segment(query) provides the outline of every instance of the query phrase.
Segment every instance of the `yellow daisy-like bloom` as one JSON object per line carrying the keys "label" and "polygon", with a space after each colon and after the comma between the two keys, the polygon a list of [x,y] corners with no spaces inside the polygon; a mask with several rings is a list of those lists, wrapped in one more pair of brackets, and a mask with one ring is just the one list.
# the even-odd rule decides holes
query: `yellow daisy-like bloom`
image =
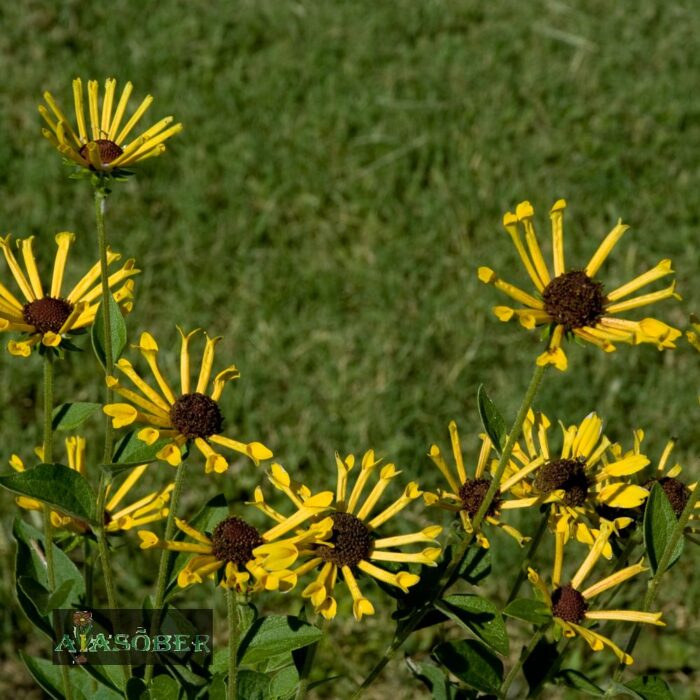
{"label": "yellow daisy-like bloom", "polygon": [[[151,493],[126,506],[119,506],[142,476],[148,465],[142,465],[134,468],[112,496],[108,490],[104,516],[105,528],[107,532],[125,531],[137,526],[142,526],[167,517],[169,510],[167,506],[173,487],[172,483],[159,491]],[[79,436],[72,436],[65,439],[68,467],[85,476],[85,456],[86,442],[84,438]],[[85,521],[51,510],[50,515],[53,526],[58,529],[65,529],[81,534],[88,532],[89,526]],[[20,507],[31,510],[43,510],[43,504],[37,500],[19,495],[15,500]],[[13,454],[10,460],[10,466],[19,472],[25,471],[25,466],[19,455]],[[43,462],[43,450],[40,446],[33,451]]]}
{"label": "yellow daisy-like bloom", "polygon": [[[489,460],[492,450],[492,444],[487,435],[480,435],[482,443],[473,479],[467,476],[456,423],[452,421],[449,425],[452,449],[456,471],[451,470],[437,445],[431,445],[429,456],[446,479],[450,487],[449,491],[439,489],[435,492],[424,492],[423,497],[426,505],[439,507],[449,511],[458,513],[465,531],[470,533],[473,531],[472,520],[478,511],[489,488],[491,480],[487,474],[487,466],[494,467],[498,460]],[[507,500],[502,497],[530,474],[531,469],[525,467],[503,476],[498,491],[487,512],[483,521],[501,529],[522,544],[529,539],[513,527],[502,522],[499,518],[501,511],[531,506],[542,501],[537,497],[529,497]],[[483,532],[479,531],[475,536],[477,543],[482,547],[487,548],[491,545]]]}
{"label": "yellow daisy-like bloom", "polygon": [[197,383],[193,392],[191,384],[189,342],[199,329],[186,334],[178,328],[181,335],[180,371],[181,393],[177,397],[162,374],[157,362],[158,346],[154,338],[147,332],[142,333],[139,344],[134,347],[140,350],[148,365],[158,386],[158,392],[139,376],[129,361],[123,358],[116,363],[116,368],[131,381],[138,391],[125,388],[115,376],[107,377],[107,386],[132,403],[115,403],[104,406],[103,411],[111,417],[114,429],[138,423],[149,426],[139,431],[138,438],[151,445],[161,438],[168,438],[169,442],[157,453],[157,457],[176,467],[182,461],[181,448],[187,441],[192,441],[205,458],[205,472],[225,472],[228,467],[226,459],[213,448],[211,443],[242,453],[254,461],[256,465],[272,456],[272,452],[260,442],[243,443],[221,435],[224,419],[218,404],[226,383],[239,377],[240,373],[234,365],[228,366],[215,376],[210,393],[206,393],[209,385],[215,354],[215,346],[221,337],[207,338]]}
{"label": "yellow daisy-like bloom", "polygon": [[86,118],[82,81],[77,77],[73,82],[73,90],[77,130],[73,128],[51,93],[45,91],[44,98],[48,108],[41,104],[38,109],[49,128],[42,129],[42,134],[57,148],[60,153],[81,167],[102,173],[108,173],[116,168],[125,168],[152,157],[160,155],[166,150],[164,142],[184,128],[179,123],[171,126],[173,116],[165,117],[136,137],[129,137],[153,101],[151,94],[146,97],[128,120],[122,125],[133,86],[128,81],[114,109],[116,80],[111,78],[105,81],[104,96],[100,105],[98,80],[90,80],[87,87],[89,123]]}
{"label": "yellow daisy-like bloom", "polygon": [[[611,442],[602,432],[602,420],[594,413],[589,414],[578,426],[561,427],[563,432],[563,444],[559,455],[551,453],[548,434],[551,423],[544,414],[530,411],[523,426],[523,445],[517,442],[505,474],[512,476],[525,470],[532,477],[527,480],[521,479],[513,489],[520,497],[535,497],[532,504],[550,502],[551,528],[563,534],[562,546],[570,536],[575,536],[577,540],[591,546],[599,533],[598,523],[608,521],[599,514],[607,509],[635,509],[643,503],[648,494],[646,489],[628,482],[627,477],[642,470],[650,461],[641,453],[609,456]],[[615,529],[627,527],[633,521],[632,517],[613,517],[610,522]],[[603,552],[607,559],[613,554],[607,540]]]}
{"label": "yellow daisy-like bloom", "polygon": [[[58,247],[50,287],[46,293],[42,284],[33,250],[34,237],[18,240],[16,245],[21,252],[24,265],[23,271],[12,250],[11,236],[0,237],[0,243],[6,262],[22,295],[26,300],[23,304],[0,282],[0,331],[19,332],[29,336],[24,340],[8,342],[8,351],[15,356],[28,357],[36,344],[40,342],[45,347],[58,348],[69,334],[89,326],[93,323],[101,299],[102,287],[99,262],[94,265],[65,297],[61,293],[63,279],[69,250],[75,238],[74,233],[60,232],[54,237]],[[128,259],[120,269],[109,276],[107,283],[110,289],[117,288],[112,295],[124,313],[131,311],[134,281],[129,279],[141,271],[134,268],[134,259]],[[108,250],[107,260],[110,265],[122,257]]]}
{"label": "yellow daisy-like bloom", "polygon": [[[563,217],[566,202],[562,199],[556,202],[550,212],[552,227],[553,267],[551,271],[546,265],[536,236],[533,221],[535,211],[527,200],[518,204],[515,214],[509,212],[504,215],[504,225],[536,289],[536,297],[503,280],[489,267],[480,267],[477,274],[482,282],[493,285],[519,303],[523,307],[496,306],[493,313],[503,322],[516,318],[526,330],[547,324],[552,328],[547,350],[537,358],[537,365],[552,364],[560,370],[567,369],[567,359],[562,347],[564,336],[571,334],[608,352],[615,350],[615,342],[640,343],[654,343],[660,350],[675,347],[674,342],[681,332],[652,317],[636,321],[617,318],[618,314],[672,297],[680,298],[675,291],[675,282],[663,290],[627,298],[643,287],[673,272],[670,259],[663,259],[652,269],[610,292],[606,292],[602,284],[594,280],[602,265],[628,227],[619,222],[606,237],[584,269],[567,269],[564,258]],[[519,224],[524,229],[525,245],[519,231]]]}
{"label": "yellow daisy-like bloom", "polygon": [[[221,570],[222,576],[220,585],[225,588],[233,588],[240,592],[254,592],[262,589],[288,591],[296,585],[297,575],[288,569],[296,560],[300,550],[307,542],[328,536],[332,525],[330,518],[318,523],[308,530],[284,539],[282,537],[305,521],[327,508],[332,498],[332,493],[326,492],[309,499],[293,514],[262,534],[240,517],[230,516],[219,523],[210,535],[194,528],[181,519],[175,518],[177,527],[196,542],[185,542],[181,540],[161,540],[154,533],[145,530],[139,531],[142,549],[158,548],[195,554],[178,574],[178,586],[185,587],[212,578]],[[257,548],[262,548],[262,555],[257,554]]]}
{"label": "yellow daisy-like bloom", "polygon": [[[659,484],[667,497],[676,517],[680,517],[687,504],[691,494],[697,486],[697,482],[687,484],[678,478],[683,471],[680,463],[670,464],[671,454],[675,446],[676,440],[671,438],[667,443],[656,467],[642,485],[650,492],[655,483]],[[644,438],[644,433],[641,429],[634,432],[634,448],[626,455],[636,455],[641,453],[641,444]],[[686,530],[693,533],[697,533],[696,522],[700,518],[700,512],[691,514],[690,519],[690,527]],[[616,456],[622,456],[622,448],[618,445],[614,445],[610,448]],[[693,507],[700,511],[700,502]]]}
{"label": "yellow daisy-like bloom", "polygon": [[[379,478],[369,494],[362,500],[363,489],[381,462],[375,458],[373,450],[369,450],[364,455],[359,473],[352,490],[348,496],[348,476],[355,466],[354,455],[348,455],[344,460],[336,453],[336,462],[338,475],[335,501],[324,514],[332,521],[332,533],[323,541],[319,537],[307,539],[307,548],[300,548],[299,557],[307,560],[292,571],[299,577],[319,568],[317,579],[304,589],[302,596],[310,599],[316,611],[328,619],[334,618],[337,611],[337,604],[333,594],[340,570],[352,596],[354,617],[359,620],[365,615],[374,614],[374,606],[361,592],[357,579],[358,571],[406,592],[421,579],[418,575],[405,571],[393,573],[377,564],[382,562],[415,563],[433,566],[442,551],[440,547],[429,547],[414,553],[392,551],[395,547],[422,542],[433,543],[442,530],[441,526],[429,526],[418,532],[400,536],[378,537],[376,530],[422,494],[416,482],[410,482],[396,501],[374,516],[372,514],[385,489],[399,473],[393,464],[387,464],[379,469]],[[280,464],[273,464],[269,477],[274,486],[286,494],[295,505],[306,502],[309,492],[308,488],[294,483]],[[274,512],[263,502],[261,491],[256,491],[256,505],[274,518]]]}
{"label": "yellow daisy-like bloom", "polygon": [[608,638],[581,624],[585,621],[600,621],[615,620],[664,626],[661,612],[645,612],[629,610],[589,610],[589,602],[601,593],[618,585],[638,574],[647,570],[641,563],[626,567],[588,587],[580,590],[586,579],[605,549],[613,529],[611,523],[606,523],[601,526],[601,530],[587,556],[571,580],[569,584],[561,585],[563,559],[562,550],[558,547],[551,580],[552,586],[550,590],[534,569],[528,568],[528,578],[550,608],[555,622],[567,637],[579,636],[587,642],[593,651],[600,651],[607,645],[623,664],[631,664],[634,660]]}

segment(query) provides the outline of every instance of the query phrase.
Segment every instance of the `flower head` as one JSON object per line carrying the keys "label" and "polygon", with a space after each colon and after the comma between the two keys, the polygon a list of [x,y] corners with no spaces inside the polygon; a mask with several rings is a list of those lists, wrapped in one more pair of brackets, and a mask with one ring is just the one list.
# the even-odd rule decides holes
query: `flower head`
{"label": "flower head", "polygon": [[98,80],[90,80],[87,85],[88,107],[86,120],[83,86],[80,78],[76,78],[73,83],[76,124],[74,129],[50,92],[43,93],[47,107],[41,104],[38,109],[49,128],[42,130],[43,135],[68,159],[83,168],[107,174],[117,169],[122,169],[163,153],[166,149],[164,142],[183,129],[180,123],[171,126],[174,117],[165,117],[137,136],[132,136],[132,132],[154,100],[149,94],[127,120],[123,121],[133,86],[127,82],[115,107],[116,80],[111,78],[105,81],[104,96],[100,105]]}
{"label": "flower head", "polygon": [[[167,505],[173,487],[172,483],[159,491],[152,492],[128,505],[122,505],[123,501],[140,479],[148,465],[140,465],[131,470],[126,478],[113,494],[108,486],[104,517],[105,531],[111,533],[128,530],[137,526],[142,526],[159,520],[167,516],[169,511]],[[85,476],[85,459],[86,441],[82,436],[73,436],[66,438],[65,443],[68,467]],[[90,526],[84,521],[51,509],[50,515],[53,526],[58,529],[65,529],[81,534],[87,532]],[[20,507],[30,510],[42,510],[42,503],[34,499],[23,496],[17,496],[16,501]],[[26,469],[24,463],[18,455],[13,454],[10,460],[10,466],[20,473]],[[43,448],[35,448],[35,454],[43,461]]]}
{"label": "flower head", "polygon": [[284,536],[303,522],[327,508],[333,496],[329,491],[305,500],[289,518],[280,517],[276,525],[262,533],[241,517],[230,516],[219,522],[210,533],[199,531],[183,520],[176,518],[175,522],[180,531],[196,541],[162,540],[153,533],[145,530],[139,531],[142,550],[154,547],[193,554],[178,575],[178,585],[182,588],[215,576],[217,572],[222,574],[220,585],[225,588],[233,588],[239,591],[254,592],[262,589],[288,591],[296,585],[297,575],[288,569],[297,559],[301,547],[319,537],[327,537],[330,529],[330,520],[323,521],[306,531],[284,538]]}
{"label": "flower head", "polygon": [[260,442],[243,443],[221,435],[224,425],[224,419],[218,403],[226,383],[239,377],[240,373],[234,365],[227,366],[214,377],[210,393],[208,393],[216,346],[221,337],[207,338],[197,383],[193,391],[191,383],[189,342],[198,330],[186,334],[179,329],[182,338],[180,358],[180,394],[176,395],[160,370],[157,359],[159,348],[154,338],[147,332],[142,333],[139,345],[133,346],[141,351],[158,386],[159,392],[146,382],[124,357],[114,365],[133,384],[137,391],[125,387],[116,376],[107,377],[107,386],[130,402],[104,405],[104,412],[111,417],[115,429],[138,422],[148,426],[139,431],[138,438],[150,445],[162,438],[169,442],[157,453],[157,457],[176,467],[181,461],[181,446],[192,441],[205,458],[205,471],[223,473],[228,467],[227,460],[212,447],[212,443],[244,454],[256,463],[271,458],[272,452]]}
{"label": "flower head", "polygon": [[619,585],[634,576],[647,570],[640,562],[622,569],[590,586],[581,590],[583,584],[605,549],[613,529],[611,523],[605,523],[598,534],[592,548],[569,583],[562,586],[563,550],[557,549],[551,581],[551,589],[547,586],[537,572],[532,568],[528,568],[528,578],[551,611],[555,622],[567,637],[579,636],[587,642],[593,651],[600,651],[606,646],[610,648],[622,663],[630,664],[634,661],[631,656],[623,651],[608,638],[582,624],[587,621],[603,621],[614,620],[645,623],[662,626],[666,623],[661,622],[662,613],[645,612],[628,610],[590,610],[591,601],[601,593]]}
{"label": "flower head", "polygon": [[[33,250],[34,237],[16,241],[24,264],[24,271],[12,251],[10,234],[0,239],[0,245],[8,267],[25,301],[18,300],[4,284],[0,283],[0,331],[18,332],[27,337],[21,340],[8,342],[8,351],[15,356],[28,357],[39,341],[44,348],[59,348],[71,333],[84,329],[93,323],[101,300],[102,286],[100,278],[100,264],[96,263],[64,298],[61,291],[68,253],[75,237],[73,233],[61,232],[55,236],[57,247],[51,283],[46,290],[42,283]],[[119,270],[110,275],[107,282],[123,312],[129,312],[133,305],[131,301],[134,283],[130,278],[139,272],[134,266],[134,260],[129,258]],[[107,262],[111,265],[122,257],[108,250]]]}
{"label": "flower head", "polygon": [[[332,528],[326,537],[309,537],[305,547],[300,548],[299,557],[304,562],[292,571],[299,576],[318,570],[317,578],[303,590],[302,595],[310,599],[315,609],[327,619],[335,617],[337,610],[334,589],[340,572],[352,596],[354,617],[358,620],[374,613],[374,605],[363,595],[358,582],[358,572],[405,591],[420,580],[419,575],[406,571],[393,572],[381,567],[382,562],[398,564],[415,563],[434,566],[442,548],[433,546],[411,553],[392,550],[399,547],[421,542],[434,543],[442,528],[438,526],[429,526],[418,532],[404,535],[379,537],[378,529],[422,494],[416,482],[410,482],[405,488],[402,495],[389,506],[374,515],[376,506],[386,488],[399,473],[393,464],[387,464],[380,468],[373,451],[369,449],[365,454],[352,490],[348,493],[348,476],[355,467],[355,459],[353,455],[342,458],[336,453],[336,464],[338,474],[335,501],[318,517],[331,522]],[[287,472],[279,464],[273,464],[269,480],[293,502],[303,502],[309,492],[308,488],[291,480]],[[378,470],[379,477],[370,492],[363,498],[363,492],[369,480]],[[266,506],[262,501],[255,504],[262,509]]]}
{"label": "flower head", "polygon": [[[492,444],[487,435],[481,435],[481,447],[473,478],[468,478],[456,424],[453,420],[449,425],[452,449],[456,470],[450,469],[438,446],[434,444],[430,449],[429,456],[443,475],[449,486],[449,490],[438,489],[434,492],[424,492],[423,497],[426,505],[439,507],[459,514],[465,532],[473,532],[472,520],[481,506],[491,483],[489,459],[492,452]],[[531,506],[536,498],[520,498],[507,500],[503,496],[530,473],[524,468],[508,476],[504,474],[495,497],[485,514],[484,522],[499,528],[516,539],[521,544],[528,539],[513,527],[500,521],[500,513],[505,510]],[[480,528],[475,537],[478,544],[486,549],[490,546],[489,541]]]}
{"label": "flower head", "polygon": [[[697,482],[687,483],[679,478],[683,470],[679,462],[672,464],[671,455],[677,441],[673,437],[666,445],[655,468],[646,473],[647,478],[643,483],[643,487],[650,492],[656,483],[660,486],[667,498],[675,515],[678,519],[685,508],[692,493],[697,488]],[[634,448],[627,454],[635,455],[641,453],[641,444],[644,438],[643,430],[636,430],[634,436]],[[698,532],[697,524],[700,514],[695,512],[690,515],[690,523],[689,532],[694,533]],[[613,445],[612,449],[616,455],[621,455],[622,451],[619,445]],[[700,502],[694,506],[695,511],[700,509]]]}
{"label": "flower head", "polygon": [[[539,365],[552,364],[561,370],[567,369],[567,359],[562,346],[563,338],[571,334],[608,352],[615,351],[615,342],[640,343],[654,343],[660,350],[675,347],[674,342],[681,332],[652,317],[636,321],[618,318],[618,314],[672,297],[680,298],[675,291],[675,282],[663,290],[628,298],[643,287],[673,272],[670,259],[661,260],[655,267],[609,293],[601,283],[594,279],[609,254],[629,227],[619,222],[603,241],[584,269],[567,268],[564,261],[563,214],[567,202],[559,199],[551,209],[553,249],[553,269],[549,269],[545,262],[535,233],[533,208],[527,200],[517,206],[515,214],[508,212],[504,217],[504,225],[537,292],[534,296],[503,280],[489,267],[480,267],[478,272],[481,282],[493,285],[519,303],[521,307],[498,306],[494,308],[495,315],[503,322],[516,318],[526,330],[548,324],[551,334],[547,349],[536,359]],[[526,247],[520,235],[519,226],[524,230]]]}
{"label": "flower head", "polygon": [[[629,483],[627,477],[642,470],[650,461],[641,453],[623,455],[610,452],[611,442],[602,432],[602,420],[594,413],[588,414],[579,425],[562,426],[563,443],[558,455],[550,449],[548,434],[551,423],[544,414],[530,411],[523,427],[523,445],[516,443],[506,474],[513,475],[526,471],[531,478],[520,480],[512,489],[522,497],[533,497],[533,503],[550,503],[550,525],[553,530],[563,533],[565,543],[571,535],[590,546],[598,535],[600,523],[609,521],[616,530],[632,524],[632,515],[607,518],[600,515],[611,509],[617,514],[619,509],[635,509],[643,503],[648,494],[645,488]],[[603,552],[608,559],[613,553],[607,539]]]}

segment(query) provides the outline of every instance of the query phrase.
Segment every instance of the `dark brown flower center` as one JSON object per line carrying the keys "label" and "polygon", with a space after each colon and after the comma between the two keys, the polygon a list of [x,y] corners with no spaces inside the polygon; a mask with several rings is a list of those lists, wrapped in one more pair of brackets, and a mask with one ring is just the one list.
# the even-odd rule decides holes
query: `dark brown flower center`
{"label": "dark brown flower center", "polygon": [[[107,139],[96,139],[90,143],[95,143],[98,147],[100,160],[103,165],[107,165],[123,154],[122,148],[112,141]],[[80,148],[79,153],[81,157],[90,162],[87,143]]]}
{"label": "dark brown flower center", "polygon": [[223,428],[223,417],[217,403],[209,397],[203,394],[197,392],[181,395],[170,408],[170,418],[173,426],[188,439],[201,438],[207,438],[213,435],[221,433]]}
{"label": "dark brown flower center", "polygon": [[[462,503],[462,509],[472,518],[476,515],[485,497],[490,485],[489,479],[480,478],[472,480],[467,479],[461,486],[458,493]],[[487,516],[492,516],[497,513],[502,501],[497,492],[486,513]]]}
{"label": "dark brown flower center", "polygon": [[589,485],[585,470],[585,459],[580,457],[575,459],[561,459],[550,462],[542,466],[538,471],[534,481],[535,489],[541,493],[547,494],[557,490],[565,490],[565,495],[563,500],[566,505],[573,507],[582,505],[587,498]]}
{"label": "dark brown flower center", "polygon": [[43,334],[49,332],[58,333],[63,325],[70,315],[74,308],[73,304],[64,299],[47,296],[41,299],[26,303],[23,308],[23,317],[26,323],[35,327],[37,331]]}
{"label": "dark brown flower center", "polygon": [[556,324],[563,325],[566,331],[587,326],[594,326],[600,319],[603,314],[605,298],[602,284],[594,281],[583,271],[576,270],[564,273],[553,279],[545,288],[542,293],[546,311],[553,319]]}
{"label": "dark brown flower center", "polygon": [[219,523],[215,528],[212,535],[212,553],[218,560],[233,563],[239,566],[243,566],[253,558],[253,550],[265,542],[256,529],[240,518],[231,516]]}
{"label": "dark brown flower center", "polygon": [[[678,518],[684,510],[691,493],[689,488],[682,482],[672,477],[662,477],[658,482],[662,488],[671,505],[675,515]],[[653,480],[645,484],[645,488],[651,489],[655,480]]]}
{"label": "dark brown flower center", "polygon": [[330,562],[339,566],[356,566],[360,561],[368,559],[372,550],[372,539],[370,531],[364,523],[353,515],[348,513],[337,512],[330,515],[333,521],[333,529],[329,542],[335,546],[331,547],[323,545],[317,546],[317,552],[324,562]]}
{"label": "dark brown flower center", "polygon": [[567,585],[554,590],[552,594],[552,611],[553,615],[567,622],[578,624],[583,620],[585,613],[588,609],[588,605],[582,594],[570,585]]}

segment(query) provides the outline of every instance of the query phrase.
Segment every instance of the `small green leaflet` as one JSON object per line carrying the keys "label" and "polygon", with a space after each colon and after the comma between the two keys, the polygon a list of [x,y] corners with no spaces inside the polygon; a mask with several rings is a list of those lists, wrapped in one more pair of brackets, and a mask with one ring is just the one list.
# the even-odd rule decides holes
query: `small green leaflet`
{"label": "small green leaflet", "polygon": [[505,423],[502,416],[487,394],[483,384],[478,387],[477,396],[477,401],[479,414],[484,428],[499,455],[504,447],[507,439]]}

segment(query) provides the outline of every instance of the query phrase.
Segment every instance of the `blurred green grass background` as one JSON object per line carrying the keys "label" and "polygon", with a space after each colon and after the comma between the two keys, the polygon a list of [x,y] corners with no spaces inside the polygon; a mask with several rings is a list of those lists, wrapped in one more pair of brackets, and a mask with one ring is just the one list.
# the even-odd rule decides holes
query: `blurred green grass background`
{"label": "blurred green grass background", "polygon": [[[435,483],[426,452],[431,442],[446,444],[448,420],[458,419],[465,446],[473,452],[479,425],[473,397],[481,381],[509,420],[513,417],[539,349],[538,336],[498,322],[489,310],[504,298],[478,282],[475,268],[487,264],[512,282],[527,283],[500,220],[523,198],[534,203],[541,238],[548,239],[548,209],[559,196],[568,199],[565,230],[568,264],[583,266],[619,216],[632,226],[600,275],[610,289],[670,256],[684,302],[668,302],[648,312],[682,328],[700,307],[697,191],[700,173],[700,8],[695,1],[483,2],[464,0],[177,2],[54,3],[30,1],[0,6],[0,57],[4,78],[0,95],[1,229],[19,236],[36,235],[48,266],[56,230],[74,230],[79,237],[70,261],[74,277],[95,259],[92,203],[87,183],[68,181],[59,156],[42,137],[36,106],[47,88],[70,110],[72,77],[132,80],[136,98],[154,94],[150,119],[172,114],[186,126],[163,157],[149,162],[109,201],[108,232],[113,247],[138,260],[137,304],[128,322],[133,340],[146,328],[155,335],[172,370],[178,353],[176,323],[222,335],[218,367],[235,361],[243,376],[223,397],[231,436],[266,442],[285,466],[317,488],[328,488],[334,476],[333,451],[361,453],[370,446],[424,483]],[[611,438],[628,441],[634,427],[647,430],[646,447],[657,456],[670,435],[678,435],[677,457],[697,476],[699,358],[685,344],[674,352],[625,347],[606,357],[593,348],[570,347],[570,371],[549,374],[537,405],[568,425],[595,409],[604,416]],[[15,451],[27,457],[39,438],[39,361],[19,361],[3,353],[0,358],[0,465]],[[93,360],[71,357],[56,387],[59,400],[94,400],[99,394]],[[678,693],[691,686],[700,633],[681,624]],[[4,573],[0,602],[10,607],[12,497],[2,492]],[[216,485],[242,494],[257,475],[241,463]],[[693,620],[700,602],[698,576],[689,562],[685,614]],[[365,648],[354,652],[369,659],[382,648],[383,631],[368,621]],[[21,646],[22,625],[11,612],[3,631]]]}

